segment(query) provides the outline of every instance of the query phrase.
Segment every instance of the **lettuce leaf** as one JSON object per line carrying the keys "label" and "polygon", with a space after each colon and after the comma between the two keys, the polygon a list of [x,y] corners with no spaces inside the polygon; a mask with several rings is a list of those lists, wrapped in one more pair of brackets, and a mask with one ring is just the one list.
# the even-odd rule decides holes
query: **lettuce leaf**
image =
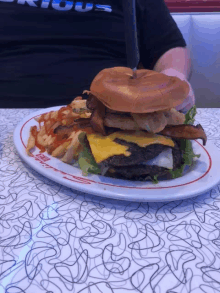
{"label": "lettuce leaf", "polygon": [[175,170],[169,170],[169,171],[171,174],[173,179],[176,178],[181,177],[186,166],[191,167],[194,162],[194,158],[199,158],[200,156],[201,155],[196,155],[193,150],[191,141],[189,140],[182,140],[181,143],[181,147],[180,147],[183,152],[183,158],[184,164],[179,168]]}
{"label": "lettuce leaf", "polygon": [[84,176],[88,176],[89,173],[96,174],[101,174],[101,170],[98,166],[94,158],[86,144],[85,140],[86,136],[86,133],[84,132],[80,134],[78,138],[80,143],[83,145],[83,150],[80,152],[78,160],[78,163],[82,171]]}
{"label": "lettuce leaf", "polygon": [[184,124],[193,124],[195,120],[194,117],[195,117],[197,113],[196,110],[196,106],[194,105],[185,115],[185,120]]}
{"label": "lettuce leaf", "polygon": [[158,179],[158,175],[154,175],[156,176],[153,176],[153,178],[151,178],[152,183],[154,184],[158,184],[159,183]]}
{"label": "lettuce leaf", "polygon": [[[201,157],[199,156],[201,155],[196,155],[193,150],[191,141],[186,139],[181,139],[181,143],[180,148],[183,152],[183,158],[184,164],[179,168],[175,170],[171,170],[169,171],[171,174],[173,179],[176,178],[181,177],[186,166],[187,166],[191,167],[195,160],[193,159]],[[193,124],[195,120],[194,118],[196,114],[196,106],[194,105],[185,115],[185,120],[184,124]]]}

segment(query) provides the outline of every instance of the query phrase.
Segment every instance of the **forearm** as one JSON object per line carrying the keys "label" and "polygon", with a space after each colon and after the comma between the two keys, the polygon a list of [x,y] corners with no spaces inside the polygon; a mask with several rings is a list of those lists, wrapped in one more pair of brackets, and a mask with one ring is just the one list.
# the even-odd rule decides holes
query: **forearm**
{"label": "forearm", "polygon": [[188,49],[184,48],[175,48],[168,51],[159,59],[154,68],[155,71],[163,73],[169,76],[174,76],[179,78],[184,81],[187,81],[188,85],[189,85],[189,93],[187,97],[182,104],[178,105],[176,109],[185,113],[195,104],[195,96],[192,88],[190,84],[187,80],[189,79],[189,77],[191,69],[191,62],[190,55]]}
{"label": "forearm", "polygon": [[184,79],[188,79],[191,71],[191,62],[189,50],[187,48],[177,47],[179,48],[174,48],[168,51],[160,57],[160,58],[157,62],[154,67],[154,70],[158,72],[162,72],[166,73],[166,71],[173,69],[183,75]]}

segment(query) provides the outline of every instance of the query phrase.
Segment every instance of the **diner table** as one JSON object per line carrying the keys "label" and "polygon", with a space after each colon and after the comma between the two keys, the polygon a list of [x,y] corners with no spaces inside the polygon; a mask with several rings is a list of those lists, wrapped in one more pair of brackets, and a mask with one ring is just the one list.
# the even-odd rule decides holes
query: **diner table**
{"label": "diner table", "polygon": [[[89,194],[68,188],[52,181],[39,174],[35,171],[18,156],[13,140],[13,133],[16,126],[24,117],[39,109],[0,109],[0,292],[15,293],[36,293],[40,292],[53,293],[79,292],[84,293],[124,293],[128,292],[183,293],[188,292],[203,293],[220,292],[220,182],[210,190],[198,196],[182,200],[166,202],[134,202],[122,201]],[[208,137],[217,146],[220,156],[220,108],[198,108],[195,123],[201,123]]]}

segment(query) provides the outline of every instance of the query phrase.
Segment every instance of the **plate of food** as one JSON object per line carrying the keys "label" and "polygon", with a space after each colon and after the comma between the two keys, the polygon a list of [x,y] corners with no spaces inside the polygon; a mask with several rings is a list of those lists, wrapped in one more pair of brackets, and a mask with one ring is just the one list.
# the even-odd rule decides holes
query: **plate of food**
{"label": "plate of food", "polygon": [[84,94],[88,94],[88,98],[77,97],[68,105],[42,109],[27,116],[17,126],[14,132],[14,143],[21,158],[35,170],[49,179],[73,189],[100,196],[122,200],[135,201],[165,201],[178,200],[198,195],[209,190],[218,183],[220,179],[218,173],[220,162],[220,153],[216,146],[208,141],[205,133],[201,125],[193,125],[197,107],[192,107],[185,115],[174,108],[186,98],[188,91],[188,84],[175,77],[169,77],[163,74],[148,70],[137,70],[137,76],[133,79],[132,72],[129,68],[116,67],[101,71],[94,79],[90,87]]}

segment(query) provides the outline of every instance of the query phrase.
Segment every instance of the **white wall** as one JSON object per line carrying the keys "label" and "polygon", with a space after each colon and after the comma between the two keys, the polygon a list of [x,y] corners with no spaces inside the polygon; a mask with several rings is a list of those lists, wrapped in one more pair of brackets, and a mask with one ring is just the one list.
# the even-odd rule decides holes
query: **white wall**
{"label": "white wall", "polygon": [[191,52],[192,64],[192,74],[190,80],[195,93],[197,107],[211,108],[220,107],[220,13],[171,13],[183,35]]}

